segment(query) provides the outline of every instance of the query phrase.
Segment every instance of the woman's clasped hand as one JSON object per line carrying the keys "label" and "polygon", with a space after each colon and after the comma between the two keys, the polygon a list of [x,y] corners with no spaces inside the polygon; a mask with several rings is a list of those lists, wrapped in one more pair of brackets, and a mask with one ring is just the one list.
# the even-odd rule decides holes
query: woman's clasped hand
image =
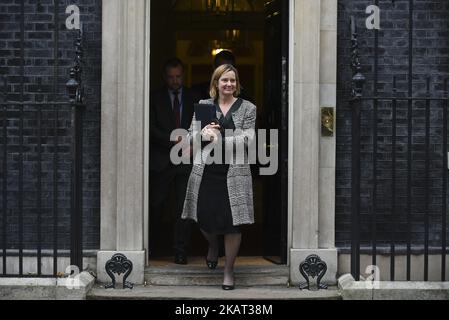
{"label": "woman's clasped hand", "polygon": [[218,136],[220,133],[220,127],[219,125],[211,124],[206,126],[202,129],[201,134],[204,140],[213,142],[218,140]]}

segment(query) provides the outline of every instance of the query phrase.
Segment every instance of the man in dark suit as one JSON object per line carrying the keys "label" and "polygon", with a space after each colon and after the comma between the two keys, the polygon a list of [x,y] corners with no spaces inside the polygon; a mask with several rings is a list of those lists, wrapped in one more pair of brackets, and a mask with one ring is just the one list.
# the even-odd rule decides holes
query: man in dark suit
{"label": "man in dark suit", "polygon": [[170,160],[170,150],[177,142],[170,141],[170,136],[173,130],[181,128],[189,129],[193,115],[193,98],[190,90],[183,86],[184,65],[178,58],[172,58],[165,63],[163,72],[165,84],[162,88],[151,94],[150,111],[150,229],[150,256],[157,243],[158,239],[162,212],[164,202],[168,199],[170,191],[174,183],[176,203],[176,219],[174,227],[174,244],[175,264],[187,264],[187,248],[189,243],[191,226],[189,221],[181,219],[182,210],[185,196],[188,179],[191,169],[191,165],[174,165]]}

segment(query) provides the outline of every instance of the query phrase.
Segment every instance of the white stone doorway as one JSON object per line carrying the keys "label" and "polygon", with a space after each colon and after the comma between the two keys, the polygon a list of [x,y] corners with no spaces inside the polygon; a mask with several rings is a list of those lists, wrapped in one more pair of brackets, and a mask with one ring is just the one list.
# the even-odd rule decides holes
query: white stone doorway
{"label": "white stone doorway", "polygon": [[[116,252],[125,253],[134,263],[133,272],[129,280],[136,283],[144,283],[145,252],[148,241],[148,197],[149,117],[148,110],[150,90],[150,0],[104,0],[103,7],[101,157],[101,236],[97,262],[98,281],[109,281],[104,269],[105,262]],[[337,0],[290,0],[289,51],[289,103],[288,122],[289,138],[287,246],[288,253],[287,262],[290,268],[290,279],[294,284],[300,281],[298,266],[308,254],[317,254],[328,263],[328,272],[324,281],[334,282],[337,271],[337,252],[334,245],[335,225],[335,137],[320,137],[320,107],[336,107]]]}
{"label": "white stone doorway", "polygon": [[[225,8],[219,12],[209,12],[204,1],[179,1],[175,3],[155,1],[151,2],[150,63],[150,86],[152,90],[157,90],[163,85],[161,73],[165,60],[172,57],[179,57],[185,65],[185,84],[187,88],[209,81],[212,72],[213,50],[230,49],[236,58],[242,84],[245,90],[244,98],[252,101],[258,108],[257,127],[261,129],[275,129],[279,131],[279,142],[265,142],[272,153],[280,153],[277,160],[278,165],[277,174],[273,176],[260,176],[260,168],[256,165],[252,165],[256,224],[242,228],[243,240],[240,250],[240,256],[264,257],[279,264],[285,264],[287,259],[287,214],[288,106],[287,96],[288,84],[287,70],[288,60],[288,34],[289,20],[287,0],[276,0],[267,5],[265,0],[252,2],[252,6],[246,1],[234,1],[235,9]],[[160,230],[155,252],[155,257],[173,256],[173,228],[175,212],[173,204],[177,201],[174,196],[166,201],[167,205],[158,226]],[[191,245],[188,252],[190,256],[203,256],[207,249],[207,243],[195,223],[192,227]],[[201,96],[196,99],[209,98]]]}

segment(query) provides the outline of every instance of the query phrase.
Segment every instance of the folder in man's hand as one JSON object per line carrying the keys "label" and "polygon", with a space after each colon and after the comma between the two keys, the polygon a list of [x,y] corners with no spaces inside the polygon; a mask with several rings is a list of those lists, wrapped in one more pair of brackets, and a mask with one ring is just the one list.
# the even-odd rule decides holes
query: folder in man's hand
{"label": "folder in man's hand", "polygon": [[203,104],[195,103],[194,106],[195,117],[196,121],[200,121],[201,123],[201,129],[202,129],[207,125],[209,125],[215,118],[216,120],[216,109],[215,105],[211,104]]}

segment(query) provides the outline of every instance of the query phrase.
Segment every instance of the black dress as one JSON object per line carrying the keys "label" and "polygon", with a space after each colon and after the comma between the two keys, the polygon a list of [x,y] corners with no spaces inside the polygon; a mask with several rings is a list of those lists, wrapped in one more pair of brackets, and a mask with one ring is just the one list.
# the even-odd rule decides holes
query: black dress
{"label": "black dress", "polygon": [[[197,208],[197,215],[199,227],[207,233],[219,235],[236,233],[240,233],[240,229],[233,225],[232,214],[231,210],[227,185],[227,176],[229,165],[224,163],[224,144],[223,146],[223,159],[222,164],[213,163],[205,166],[199,192]],[[235,126],[232,117],[232,113],[236,111],[242,104],[242,99],[239,98],[232,106],[226,115],[219,120],[222,130],[227,129],[235,130]],[[217,110],[222,113],[216,101],[215,103]]]}

